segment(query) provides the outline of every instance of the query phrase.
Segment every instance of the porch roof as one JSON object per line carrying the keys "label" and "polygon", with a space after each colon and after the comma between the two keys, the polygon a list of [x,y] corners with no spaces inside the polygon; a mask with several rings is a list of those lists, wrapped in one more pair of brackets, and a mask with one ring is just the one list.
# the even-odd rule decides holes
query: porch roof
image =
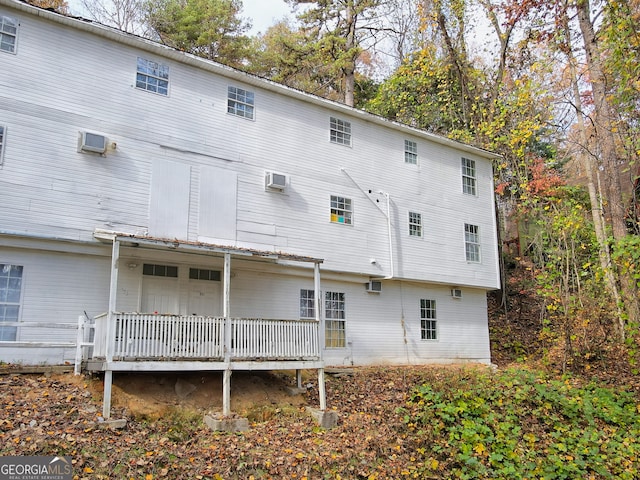
{"label": "porch roof", "polygon": [[266,260],[281,260],[319,264],[323,263],[323,259],[277,251],[272,251],[200,242],[175,239],[170,239],[105,230],[99,229],[94,230],[94,238],[103,242],[112,242],[117,241],[134,245],[144,245],[151,248],[155,248],[173,250],[180,250],[203,253],[229,254],[247,257],[256,257]]}

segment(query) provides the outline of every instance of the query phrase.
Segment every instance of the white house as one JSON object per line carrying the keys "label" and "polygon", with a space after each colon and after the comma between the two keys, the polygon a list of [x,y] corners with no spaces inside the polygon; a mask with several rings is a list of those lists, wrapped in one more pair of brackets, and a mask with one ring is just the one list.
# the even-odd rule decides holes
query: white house
{"label": "white house", "polygon": [[103,371],[161,369],[320,368],[325,365],[418,364],[441,362],[490,362],[486,292],[500,287],[492,172],[493,154],[268,81],[93,22],[64,16],[13,0],[0,0],[0,361],[30,364],[74,362],[76,353],[76,325],[82,316],[95,339],[86,351],[86,367]]}

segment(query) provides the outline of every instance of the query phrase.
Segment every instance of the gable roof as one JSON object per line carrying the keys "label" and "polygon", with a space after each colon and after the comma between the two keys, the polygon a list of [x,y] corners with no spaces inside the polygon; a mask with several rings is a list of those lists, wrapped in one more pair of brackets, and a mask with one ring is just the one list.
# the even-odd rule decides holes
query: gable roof
{"label": "gable roof", "polygon": [[157,55],[213,73],[240,82],[313,104],[375,124],[401,131],[432,142],[453,148],[488,159],[497,159],[502,158],[499,154],[463,143],[455,140],[404,124],[386,119],[380,116],[299,90],[222,64],[217,62],[193,55],[142,37],[107,26],[84,18],[61,14],[49,9],[44,9],[29,4],[21,0],[0,0],[0,4],[48,20],[79,30],[83,31]]}

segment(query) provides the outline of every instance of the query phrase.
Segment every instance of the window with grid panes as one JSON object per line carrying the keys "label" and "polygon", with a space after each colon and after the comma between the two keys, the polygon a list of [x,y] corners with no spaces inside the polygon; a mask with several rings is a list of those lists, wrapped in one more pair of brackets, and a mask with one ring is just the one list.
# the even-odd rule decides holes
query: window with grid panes
{"label": "window with grid panes", "polygon": [[420,213],[413,212],[409,212],[409,236],[422,237],[422,219]]}
{"label": "window with grid panes", "polygon": [[168,95],[169,73],[169,67],[140,57],[138,57],[137,62],[136,87],[140,89],[155,93],[162,95]]}
{"label": "window with grid panes", "polygon": [[0,341],[15,341],[17,336],[17,327],[5,324],[18,322],[21,305],[21,294],[23,274],[23,266],[7,264],[0,264]]}
{"label": "window with grid panes", "polygon": [[325,344],[326,348],[341,348],[346,347],[345,312],[345,294],[341,292],[325,292]]}
{"label": "window with grid panes", "polygon": [[405,140],[404,143],[405,147],[404,148],[404,155],[405,163],[412,164],[417,164],[417,143],[413,141],[409,140]]}
{"label": "window with grid panes", "polygon": [[16,19],[5,15],[0,15],[0,51],[11,53],[15,53],[16,51],[17,37],[18,23]]}
{"label": "window with grid panes", "polygon": [[476,161],[469,159],[463,157],[461,161],[462,173],[462,179],[463,193],[471,195],[476,195]]}
{"label": "window with grid panes", "polygon": [[300,289],[300,298],[299,302],[300,310],[300,319],[306,319],[315,318],[315,307],[314,303],[315,299],[314,290],[304,289]]}
{"label": "window with grid panes", "polygon": [[436,301],[429,299],[420,299],[420,306],[421,330],[421,339],[426,340],[436,340],[437,338]]}
{"label": "window with grid panes", "polygon": [[194,268],[189,268],[189,279],[212,281],[221,281],[221,271],[217,270],[202,269]]}
{"label": "window with grid panes", "polygon": [[254,119],[254,93],[237,87],[229,86],[228,89],[228,113],[248,119]]}
{"label": "window with grid panes", "polygon": [[352,224],[352,203],[350,199],[344,197],[336,196],[331,196],[330,209],[330,216],[331,222],[335,223],[346,224]]}
{"label": "window with grid panes", "polygon": [[178,276],[178,267],[176,266],[161,265],[153,264],[143,264],[143,275],[177,278]]}
{"label": "window with grid panes", "polygon": [[337,144],[351,146],[351,123],[334,117],[330,117],[330,141]]}
{"label": "window with grid panes", "polygon": [[480,247],[479,226],[470,224],[465,224],[465,250],[466,260],[470,262],[480,262]]}

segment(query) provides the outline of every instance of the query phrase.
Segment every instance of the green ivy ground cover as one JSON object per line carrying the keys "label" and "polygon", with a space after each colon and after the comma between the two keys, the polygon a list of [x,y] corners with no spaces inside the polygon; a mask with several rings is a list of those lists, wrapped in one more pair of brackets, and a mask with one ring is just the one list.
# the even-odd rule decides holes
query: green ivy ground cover
{"label": "green ivy ground cover", "polygon": [[631,393],[590,383],[586,384],[568,377],[557,379],[546,378],[543,373],[519,369],[509,369],[501,372],[469,371],[453,372],[447,381],[432,385],[424,384],[416,388],[403,409],[407,438],[416,443],[414,447],[421,458],[410,469],[414,475],[423,478],[508,479],[640,479],[640,420],[637,398]]}

